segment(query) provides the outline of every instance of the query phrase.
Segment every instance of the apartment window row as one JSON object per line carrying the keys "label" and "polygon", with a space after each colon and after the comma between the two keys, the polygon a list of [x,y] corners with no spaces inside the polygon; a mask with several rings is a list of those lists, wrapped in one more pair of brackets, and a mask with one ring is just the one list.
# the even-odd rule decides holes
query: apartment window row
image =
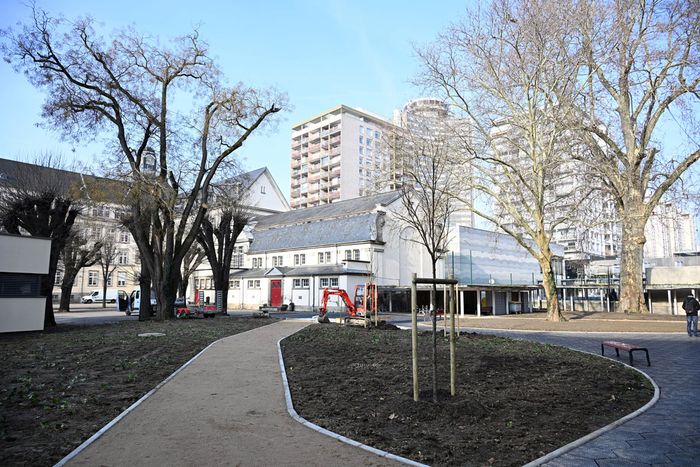
{"label": "apartment window row", "polygon": [[340,285],[339,284],[338,278],[321,278],[319,284],[321,288],[326,288],[330,287],[332,288],[336,288]]}
{"label": "apartment window row", "polygon": [[293,288],[297,289],[304,288],[309,288],[309,284],[310,282],[308,278],[304,278],[302,279],[293,279]]}
{"label": "apartment window row", "polygon": [[319,252],[318,255],[318,263],[321,264],[325,263],[330,264],[331,262],[331,252],[327,251],[328,252]]}
{"label": "apartment window row", "polygon": [[360,259],[360,250],[358,249],[354,249],[352,250],[348,249],[344,251],[345,259],[346,260],[352,260],[359,261]]}

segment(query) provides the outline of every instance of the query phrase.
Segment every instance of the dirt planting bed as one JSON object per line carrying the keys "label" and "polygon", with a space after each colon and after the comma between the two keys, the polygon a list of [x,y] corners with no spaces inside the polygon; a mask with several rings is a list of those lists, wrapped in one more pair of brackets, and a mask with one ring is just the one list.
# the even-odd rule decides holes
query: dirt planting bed
{"label": "dirt planting bed", "polygon": [[[239,333],[270,323],[272,319],[216,318],[216,319],[165,322],[161,323],[132,321],[87,327],[61,326],[49,332],[0,335],[0,352],[3,361],[0,367],[0,465],[51,465],[67,454],[210,343],[222,337]],[[158,337],[138,337],[142,333],[165,333]]]}
{"label": "dirt planting bed", "polygon": [[587,434],[643,406],[653,395],[651,384],[640,374],[617,363],[559,347],[478,334],[460,335],[457,347],[458,375],[458,396],[449,396],[449,352],[447,339],[440,337],[438,381],[441,391],[438,404],[431,403],[431,334],[422,332],[419,338],[421,401],[416,404],[412,397],[410,331],[370,330],[332,325],[314,325],[284,340],[283,349],[286,368],[295,408],[301,416],[321,426],[363,443],[421,462],[433,465],[488,465],[511,466],[522,465]]}

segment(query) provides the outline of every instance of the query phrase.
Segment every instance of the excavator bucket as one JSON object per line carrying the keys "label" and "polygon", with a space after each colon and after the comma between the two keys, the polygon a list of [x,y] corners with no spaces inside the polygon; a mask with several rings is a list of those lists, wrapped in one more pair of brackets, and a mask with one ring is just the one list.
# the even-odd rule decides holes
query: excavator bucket
{"label": "excavator bucket", "polygon": [[325,315],[319,315],[317,318],[318,323],[324,324],[329,323],[330,323],[330,321],[327,315],[323,314]]}

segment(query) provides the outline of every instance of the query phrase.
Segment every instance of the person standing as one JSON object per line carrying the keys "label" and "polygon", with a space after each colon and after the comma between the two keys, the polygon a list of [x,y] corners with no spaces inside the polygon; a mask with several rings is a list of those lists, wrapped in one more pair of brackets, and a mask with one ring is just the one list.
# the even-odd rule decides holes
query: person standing
{"label": "person standing", "polygon": [[698,337],[698,312],[700,309],[700,304],[696,298],[692,295],[688,295],[684,301],[682,308],[686,311],[687,323],[687,332],[689,336],[693,336]]}

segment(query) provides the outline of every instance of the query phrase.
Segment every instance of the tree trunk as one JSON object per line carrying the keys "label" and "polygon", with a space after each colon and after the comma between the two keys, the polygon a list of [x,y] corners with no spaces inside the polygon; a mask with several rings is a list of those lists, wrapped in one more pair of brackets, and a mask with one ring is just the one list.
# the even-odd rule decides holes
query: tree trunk
{"label": "tree trunk", "polygon": [[187,291],[189,280],[184,278],[180,281],[179,288],[179,297],[184,297],[187,301]]}
{"label": "tree trunk", "polygon": [[70,312],[70,298],[73,285],[73,282],[70,282],[70,284],[62,284],[61,288],[61,292],[59,308],[59,312]]}
{"label": "tree trunk", "polygon": [[56,326],[55,316],[53,311],[52,294],[60,251],[58,240],[52,239],[49,262],[49,270],[47,275],[42,277],[40,284],[40,294],[46,297],[44,324],[44,328]]}
{"label": "tree trunk", "polygon": [[102,308],[106,308],[106,304],[107,298],[106,300],[107,288],[107,279],[109,276],[109,274],[108,274],[103,277],[103,291],[102,304]]}
{"label": "tree trunk", "polygon": [[140,284],[140,294],[141,300],[139,314],[139,321],[146,321],[151,319],[152,310],[150,301],[151,293],[151,278],[147,268],[142,261],[141,268],[139,286]]}
{"label": "tree trunk", "polygon": [[620,271],[620,295],[619,310],[628,313],[642,313],[648,311],[644,300],[642,271],[643,267],[643,249],[646,241],[644,230],[646,219],[640,219],[638,213],[643,211],[643,206],[626,206],[626,213],[622,215],[621,223],[622,227],[622,245]]}
{"label": "tree trunk", "polygon": [[[437,370],[437,331],[436,327],[437,315],[437,303],[436,305],[437,288],[436,284],[432,284],[430,294],[430,308],[432,312],[432,398],[434,403],[438,403],[438,386],[437,379],[438,375]],[[433,262],[432,269],[432,278],[436,280],[436,266]]]}
{"label": "tree trunk", "polygon": [[217,300],[217,311],[219,311],[223,314],[227,314],[227,305],[228,283],[228,278],[223,278],[223,271],[219,271],[217,275],[215,272],[214,278],[215,295],[218,296],[217,292],[221,291],[221,304],[219,309],[219,304]]}
{"label": "tree trunk", "polygon": [[540,258],[540,266],[542,270],[543,278],[543,288],[545,293],[547,304],[547,320],[557,322],[566,320],[563,316],[560,309],[556,285],[556,280],[553,269],[551,265],[551,259]]}

